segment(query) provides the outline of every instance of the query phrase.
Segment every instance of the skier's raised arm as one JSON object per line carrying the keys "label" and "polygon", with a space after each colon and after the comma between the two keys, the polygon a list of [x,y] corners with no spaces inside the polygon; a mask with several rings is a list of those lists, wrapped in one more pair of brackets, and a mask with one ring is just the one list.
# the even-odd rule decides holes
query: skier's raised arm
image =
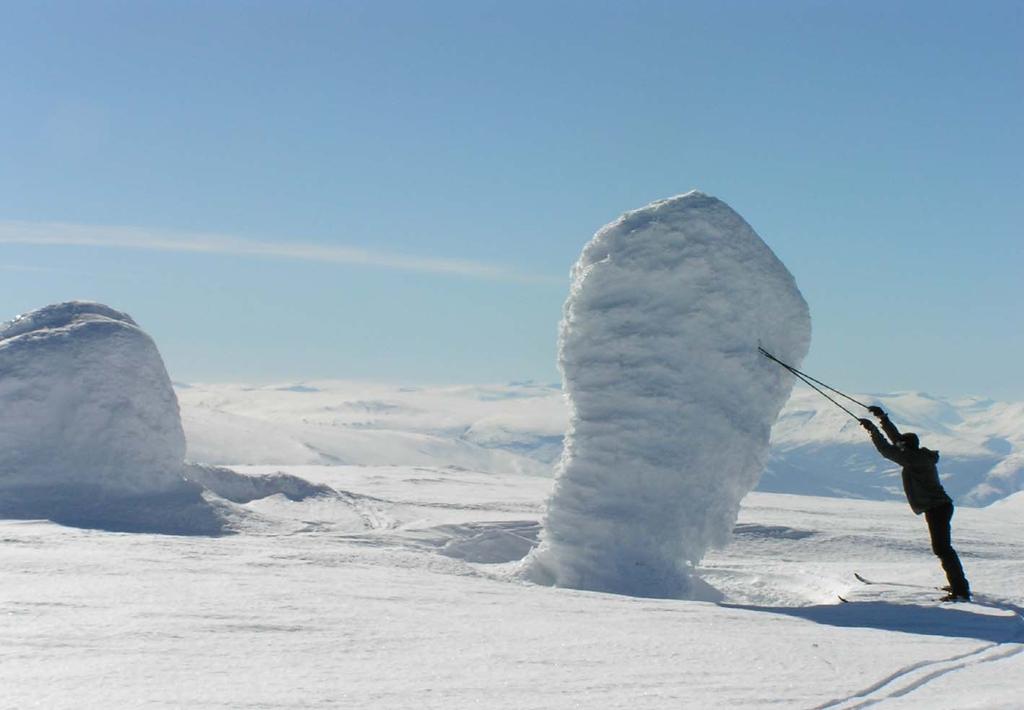
{"label": "skier's raised arm", "polygon": [[882,428],[892,444],[897,446],[902,440],[902,435],[893,423],[885,411],[880,406],[873,406],[868,408],[870,412],[879,418]]}
{"label": "skier's raised arm", "polygon": [[[859,421],[863,428],[869,432],[873,443],[880,454],[884,457],[899,464],[903,465],[906,457],[903,454],[902,450],[893,444],[889,443],[872,421],[866,418],[861,418]],[[900,436],[898,430],[895,436]]]}

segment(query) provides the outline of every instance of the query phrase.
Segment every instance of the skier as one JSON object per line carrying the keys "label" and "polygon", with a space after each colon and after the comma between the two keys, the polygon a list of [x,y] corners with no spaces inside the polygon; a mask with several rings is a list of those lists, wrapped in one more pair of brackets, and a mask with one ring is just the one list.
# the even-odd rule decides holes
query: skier
{"label": "skier", "polygon": [[969,601],[971,594],[959,558],[951,543],[951,529],[950,524],[954,510],[952,501],[941,484],[936,466],[939,456],[938,452],[919,446],[918,436],[913,433],[901,434],[881,407],[873,406],[868,408],[879,420],[891,443],[885,439],[871,420],[866,418],[859,419],[860,423],[869,433],[876,448],[882,456],[901,465],[903,486],[909,504],[915,514],[924,513],[928,525],[933,553],[939,557],[949,583],[948,594],[941,601]]}

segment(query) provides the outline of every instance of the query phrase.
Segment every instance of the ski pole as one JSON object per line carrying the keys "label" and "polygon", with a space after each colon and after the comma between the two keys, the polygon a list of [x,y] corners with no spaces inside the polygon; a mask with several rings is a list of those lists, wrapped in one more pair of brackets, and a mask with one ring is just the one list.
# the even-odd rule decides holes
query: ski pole
{"label": "ski pole", "polygon": [[761,354],[780,365],[831,402],[855,419],[859,421],[859,417],[826,393],[814,384],[814,382],[837,394],[867,409],[868,406],[838,390],[808,375],[780,360],[759,345],[758,349]]}
{"label": "ski pole", "polygon": [[813,382],[837,394],[868,410],[869,406],[813,377],[780,360],[759,345],[758,348],[761,354],[774,361],[793,373]]}

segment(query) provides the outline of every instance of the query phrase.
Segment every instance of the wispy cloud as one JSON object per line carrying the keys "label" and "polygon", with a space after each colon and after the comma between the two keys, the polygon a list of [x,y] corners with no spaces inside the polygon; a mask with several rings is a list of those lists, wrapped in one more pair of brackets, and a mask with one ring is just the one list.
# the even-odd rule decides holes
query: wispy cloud
{"label": "wispy cloud", "polygon": [[63,269],[48,267],[18,264],[0,263],[0,271],[27,273],[72,273],[67,270]]}
{"label": "wispy cloud", "polygon": [[500,266],[467,260],[413,256],[348,247],[298,242],[257,241],[229,235],[158,230],[137,227],[86,225],[53,222],[0,221],[0,243],[46,246],[81,246],[175,252],[220,254],[368,266],[389,269],[430,273],[489,280],[532,282],[552,282],[552,277],[525,274]]}
{"label": "wispy cloud", "polygon": [[15,263],[0,263],[0,272],[16,272],[20,274],[52,274],[61,269],[53,268],[46,266],[30,266],[25,264]]}

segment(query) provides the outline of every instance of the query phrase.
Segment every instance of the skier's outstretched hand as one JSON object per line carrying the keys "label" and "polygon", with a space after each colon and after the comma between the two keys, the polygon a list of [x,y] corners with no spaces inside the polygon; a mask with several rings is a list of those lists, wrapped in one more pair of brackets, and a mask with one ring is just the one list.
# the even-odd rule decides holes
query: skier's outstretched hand
{"label": "skier's outstretched hand", "polygon": [[885,411],[879,406],[871,406],[867,408],[872,414],[880,418],[885,418],[887,415]]}
{"label": "skier's outstretched hand", "polygon": [[859,421],[863,428],[870,432],[876,429],[874,423],[870,420],[866,418],[860,418]]}

